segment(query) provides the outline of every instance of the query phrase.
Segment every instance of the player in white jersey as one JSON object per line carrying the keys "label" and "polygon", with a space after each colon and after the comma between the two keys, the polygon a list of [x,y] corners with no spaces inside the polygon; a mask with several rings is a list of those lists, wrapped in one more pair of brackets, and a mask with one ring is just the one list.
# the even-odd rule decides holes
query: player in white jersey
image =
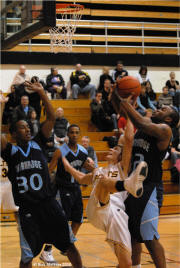
{"label": "player in white jersey", "polygon": [[[125,142],[123,152],[122,151],[122,145],[118,145],[111,149],[107,155],[108,167],[95,169],[93,173],[86,174],[86,175],[74,169],[68,162],[66,158],[63,159],[64,165],[67,171],[81,184],[93,184],[93,188],[87,207],[87,216],[90,222],[96,227],[104,231],[107,235],[106,239],[116,255],[119,263],[118,268],[126,268],[131,267],[131,239],[128,227],[128,217],[125,211],[124,201],[128,195],[127,191],[136,197],[142,196],[143,188],[142,183],[147,174],[147,165],[145,162],[141,162],[133,173],[127,178],[125,178],[128,170],[130,159],[132,142],[133,138],[130,139],[131,131],[133,131],[129,121],[124,138]],[[115,186],[117,181],[121,183],[122,191],[118,193]],[[119,161],[122,159],[123,171]],[[114,183],[112,183],[112,179],[114,179]],[[110,180],[111,184],[108,184]]]}

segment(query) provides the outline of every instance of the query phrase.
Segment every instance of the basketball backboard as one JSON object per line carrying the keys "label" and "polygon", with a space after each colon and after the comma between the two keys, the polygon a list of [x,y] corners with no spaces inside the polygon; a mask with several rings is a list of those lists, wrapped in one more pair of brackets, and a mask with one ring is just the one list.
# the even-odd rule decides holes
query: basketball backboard
{"label": "basketball backboard", "polygon": [[37,35],[41,33],[45,32],[56,25],[56,10],[55,6],[56,2],[55,0],[48,1],[44,0],[16,0],[10,1],[6,0],[2,0],[1,3],[1,46],[1,50],[7,50],[14,47],[18,44],[28,40]]}

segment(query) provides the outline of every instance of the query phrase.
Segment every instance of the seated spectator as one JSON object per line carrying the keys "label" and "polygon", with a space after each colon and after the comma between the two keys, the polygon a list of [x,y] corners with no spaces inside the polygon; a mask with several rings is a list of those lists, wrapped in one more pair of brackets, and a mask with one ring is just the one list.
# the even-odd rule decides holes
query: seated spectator
{"label": "seated spectator", "polygon": [[32,137],[35,137],[39,131],[40,129],[40,123],[38,119],[37,121],[37,115],[35,110],[32,110],[30,114],[30,117],[28,121],[31,129],[31,133]]}
{"label": "seated spectator", "polygon": [[95,99],[92,100],[90,104],[91,110],[91,120],[96,126],[100,131],[111,131],[117,128],[117,119],[112,116],[113,117],[108,116],[104,110],[102,102],[102,93],[97,91]]}
{"label": "seated spectator", "polygon": [[[118,124],[119,136],[124,135],[125,129],[126,129],[127,121],[126,115],[122,112],[121,113],[121,114],[118,120]],[[134,132],[136,132],[136,128],[134,126]]]}
{"label": "seated spectator", "polygon": [[177,127],[173,129],[173,136],[171,148],[171,162],[173,166],[171,169],[171,173],[172,181],[176,183],[179,183],[180,181],[180,138],[179,140],[180,134],[180,120],[179,123]]}
{"label": "seated spectator", "polygon": [[152,103],[156,106],[157,104],[156,98],[156,94],[152,88],[152,85],[150,81],[148,81],[150,80],[146,81],[146,92]]}
{"label": "seated spectator", "polygon": [[76,64],[76,70],[73,72],[72,72],[70,77],[72,93],[72,98],[77,100],[79,92],[80,93],[84,93],[82,94],[89,93],[90,95],[90,99],[94,99],[95,95],[96,89],[95,85],[91,84],[89,84],[91,80],[91,79],[87,72],[82,71],[82,67],[81,64]]}
{"label": "seated spectator", "polygon": [[168,90],[167,86],[165,86],[162,88],[162,92],[164,92],[159,96],[158,101],[158,108],[160,108],[164,105],[172,105],[173,103],[173,98],[170,94]]}
{"label": "seated spectator", "polygon": [[102,99],[105,100],[109,100],[110,97],[109,97],[112,92],[113,88],[110,80],[109,79],[105,79],[104,82],[103,86],[100,91],[101,93],[102,91]]}
{"label": "seated spectator", "polygon": [[[24,89],[21,94],[23,93],[23,95],[27,95],[29,99],[29,105],[33,107],[35,109],[37,116],[37,120],[40,120],[41,110],[41,101],[40,97],[38,93],[27,89],[25,85],[24,88]],[[40,82],[42,84],[43,88],[45,88],[45,84],[44,81],[38,79],[40,78],[36,76],[34,76],[31,78],[31,82],[33,83]]]}
{"label": "seated spectator", "polygon": [[24,65],[20,65],[19,70],[19,71],[15,76],[12,83],[14,85],[18,85],[22,84],[26,81],[30,81],[30,79],[29,75],[26,74],[26,67]]}
{"label": "seated spectator", "polygon": [[104,68],[103,66],[103,73],[100,77],[99,85],[98,90],[98,91],[102,91],[104,87],[104,83],[106,79],[107,81],[107,79],[111,81],[109,82],[112,84],[114,84],[114,82],[110,74],[109,73],[109,68],[105,66]]}
{"label": "seated spectator", "polygon": [[117,78],[120,79],[125,76],[128,76],[128,72],[123,68],[124,66],[123,67],[123,63],[122,61],[118,61],[115,69],[113,70],[112,75],[113,81],[116,82]]}
{"label": "seated spectator", "polygon": [[107,78],[104,82],[104,86],[102,92],[102,103],[105,113],[112,118],[115,126],[114,131],[118,131],[117,120],[117,116],[113,106],[111,102],[111,98],[113,90],[113,87],[110,80],[108,79]]}
{"label": "seated spectator", "polygon": [[148,71],[147,66],[143,65],[142,65],[139,70],[139,72],[136,76],[140,83],[142,84],[142,83],[150,80],[147,73]]}
{"label": "seated spectator", "polygon": [[15,108],[12,116],[12,120],[13,122],[17,122],[19,120],[27,120],[27,122],[30,118],[30,115],[32,111],[33,109],[34,111],[34,108],[30,106],[29,105],[29,100],[28,96],[25,95],[21,97],[21,101],[20,105],[19,105]]}
{"label": "seated spectator", "polygon": [[176,91],[177,88],[178,90],[179,83],[180,82],[175,79],[175,72],[170,72],[169,77],[170,75],[170,80],[168,80],[166,81],[166,85],[168,89],[170,94],[171,94],[173,97]]}
{"label": "seated spectator", "polygon": [[[94,149],[91,145],[90,147],[90,138],[87,136],[83,136],[81,140],[81,143],[83,147],[87,150],[88,154],[88,159],[89,161],[92,165],[92,169],[93,171],[93,169],[98,167],[98,162],[95,150]],[[84,168],[82,168],[81,171],[86,174],[90,172],[91,172],[91,170],[88,170]],[[91,161],[92,160],[94,161]]]}
{"label": "seated spectator", "polygon": [[55,143],[59,143],[61,144],[68,141],[67,132],[67,130],[70,124],[69,123],[67,119],[65,118],[64,117],[64,111],[60,106],[56,111],[56,120],[54,125],[54,129]]}
{"label": "seated spectator", "polygon": [[65,87],[65,83],[63,78],[62,75],[58,74],[58,69],[56,68],[51,68],[51,74],[48,75],[46,79],[46,84],[47,84],[46,88],[51,94],[51,98],[54,99],[54,98],[59,99],[66,99],[67,97],[67,89]]}
{"label": "seated spectator", "polygon": [[156,110],[156,108],[150,100],[150,99],[147,94],[146,91],[146,83],[142,83],[144,84],[141,84],[141,92],[137,99],[137,103],[138,107],[137,108],[138,112],[142,114],[144,117],[146,110],[146,109],[151,108],[152,110]]}
{"label": "seated spectator", "polygon": [[15,106],[16,108],[19,104],[19,98],[16,93],[15,90],[16,86],[14,85],[12,85],[11,88],[11,93],[7,94],[8,100],[5,104],[4,110],[3,112],[2,123],[4,124],[8,124],[12,121],[12,117]]}

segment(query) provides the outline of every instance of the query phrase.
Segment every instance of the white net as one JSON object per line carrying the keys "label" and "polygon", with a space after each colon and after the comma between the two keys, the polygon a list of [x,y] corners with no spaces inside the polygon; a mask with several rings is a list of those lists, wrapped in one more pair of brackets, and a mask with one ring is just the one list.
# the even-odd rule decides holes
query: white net
{"label": "white net", "polygon": [[77,4],[75,5],[71,5],[57,9],[58,14],[62,15],[60,20],[58,20],[58,26],[55,27],[49,30],[50,36],[50,38],[51,52],[55,53],[62,52],[72,52],[73,36],[76,30],[77,24],[81,18],[82,14],[81,12],[82,8],[82,6]]}

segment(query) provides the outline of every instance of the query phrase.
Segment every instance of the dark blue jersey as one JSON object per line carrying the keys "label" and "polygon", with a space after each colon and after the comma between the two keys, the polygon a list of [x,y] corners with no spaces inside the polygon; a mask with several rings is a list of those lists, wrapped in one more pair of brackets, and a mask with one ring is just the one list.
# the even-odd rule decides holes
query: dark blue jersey
{"label": "dark blue jersey", "polygon": [[[81,170],[82,167],[88,156],[88,153],[86,149],[82,146],[78,144],[77,145],[77,152],[75,153],[72,151],[66,143],[63,144],[63,145],[59,147],[59,149],[61,152],[62,157],[66,157],[66,158],[73,167],[77,170]],[[58,161],[57,167],[56,178],[56,182],[57,186],[60,186],[73,187],[73,186],[78,184],[78,183],[71,175],[71,174],[65,171],[63,163],[61,157]]]}
{"label": "dark blue jersey", "polygon": [[131,168],[131,170],[134,170],[139,163],[139,162],[144,161],[148,164],[148,173],[147,177],[144,182],[145,184],[149,182],[158,183],[161,181],[162,177],[162,161],[164,158],[166,154],[167,150],[163,151],[160,151],[157,146],[157,138],[151,136],[146,134],[142,131],[138,130],[140,131],[137,131],[134,137],[134,141],[132,153]]}
{"label": "dark blue jersey", "polygon": [[34,140],[29,141],[28,146],[26,152],[19,146],[8,143],[5,149],[2,153],[2,158],[7,162],[8,168],[8,177],[12,184],[12,189],[14,200],[16,205],[23,208],[30,207],[35,205],[41,201],[52,196],[52,193],[48,168],[47,161],[42,150],[42,145],[40,135],[42,139],[42,134],[37,136]]}

